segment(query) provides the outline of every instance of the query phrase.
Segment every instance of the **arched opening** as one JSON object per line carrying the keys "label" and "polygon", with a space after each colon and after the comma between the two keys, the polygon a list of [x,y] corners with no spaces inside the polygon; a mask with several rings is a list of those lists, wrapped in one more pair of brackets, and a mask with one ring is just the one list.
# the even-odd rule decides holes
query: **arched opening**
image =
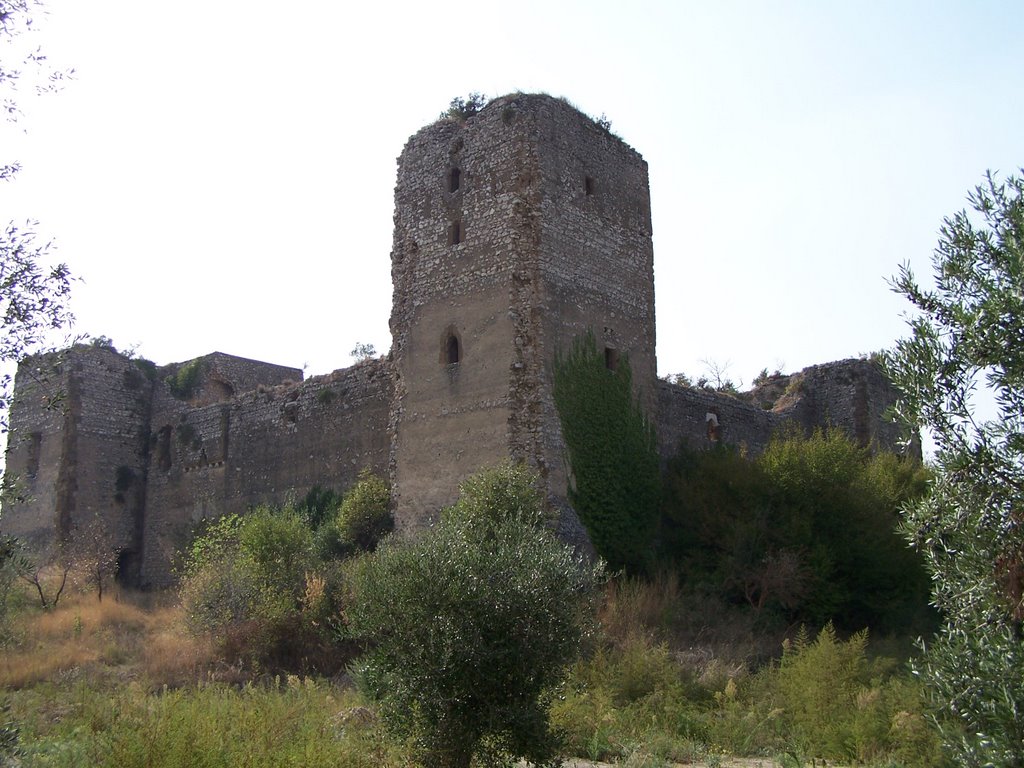
{"label": "arched opening", "polygon": [[447,339],[446,343],[445,358],[446,364],[457,364],[460,360],[460,346],[458,337],[454,334],[450,334]]}
{"label": "arched opening", "polygon": [[451,168],[449,175],[449,192],[452,193],[459,191],[460,187],[461,175],[460,169],[456,168]]}
{"label": "arched opening", "polygon": [[721,439],[721,423],[720,425],[718,414],[714,412],[708,412],[706,415],[706,429],[707,439],[713,443],[718,443]]}

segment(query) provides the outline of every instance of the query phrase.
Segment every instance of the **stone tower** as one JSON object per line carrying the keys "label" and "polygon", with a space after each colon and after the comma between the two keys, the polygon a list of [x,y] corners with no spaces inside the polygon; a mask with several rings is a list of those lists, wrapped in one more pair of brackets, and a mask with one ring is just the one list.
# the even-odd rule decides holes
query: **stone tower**
{"label": "stone tower", "polygon": [[540,472],[549,500],[558,505],[565,497],[567,476],[562,439],[552,396],[552,370],[556,350],[568,351],[575,336],[591,329],[611,369],[628,355],[638,393],[651,413],[656,379],[653,256],[647,164],[635,150],[565,101],[545,95],[516,94],[496,99],[466,121],[442,120],[419,131],[408,142],[398,161],[392,270],[394,291],[391,321],[396,387],[391,414],[393,437],[390,465],[399,528],[418,528],[454,499],[459,482],[477,469],[509,458],[527,461]]}

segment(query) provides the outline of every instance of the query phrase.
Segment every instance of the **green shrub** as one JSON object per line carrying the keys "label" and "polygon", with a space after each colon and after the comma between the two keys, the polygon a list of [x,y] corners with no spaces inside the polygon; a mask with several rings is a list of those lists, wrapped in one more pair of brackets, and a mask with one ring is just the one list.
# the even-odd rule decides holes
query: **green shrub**
{"label": "green shrub", "polygon": [[623,642],[600,647],[590,658],[575,665],[567,689],[552,708],[552,724],[565,735],[568,752],[595,760],[639,759],[638,746],[643,745],[643,756],[648,759],[680,761],[692,759],[705,737],[700,702],[707,699],[665,646],[653,643],[640,633]]}
{"label": "green shrub", "polygon": [[[470,92],[465,98],[461,97],[454,97],[451,101],[447,110],[440,114],[439,119],[447,119],[463,121],[477,114],[488,103],[488,98],[483,94],[476,92]],[[359,350],[359,344],[355,350],[353,350],[353,354]]]}
{"label": "green shrub", "polygon": [[344,496],[336,518],[336,523],[340,539],[356,550],[361,551],[372,551],[383,537],[393,529],[394,522],[390,510],[390,489],[386,482],[368,470],[364,470],[360,474],[357,482]]}
{"label": "green shrub", "polygon": [[165,381],[172,395],[177,399],[188,400],[193,396],[200,382],[204,368],[204,362],[200,357],[180,366],[175,373],[168,376]]}
{"label": "green shrub", "polygon": [[832,625],[827,625],[812,643],[803,632],[785,647],[782,659],[739,685],[731,681],[717,696],[717,707],[710,734],[712,739],[737,754],[790,752],[806,758],[874,763],[899,759],[901,766],[941,766],[938,735],[925,724],[920,688],[915,681],[892,674],[893,662],[883,659],[872,662],[866,653],[867,633],[858,633],[845,641],[838,639]]}
{"label": "green shrub", "polygon": [[[440,522],[412,540],[384,540],[374,553],[356,561],[353,571],[354,598],[346,611],[350,633],[368,643],[357,669],[358,681],[379,703],[384,722],[395,732],[412,738],[423,765],[467,767],[474,755],[487,766],[517,755],[536,763],[552,758],[555,742],[547,724],[547,708],[566,669],[578,651],[593,611],[598,570],[569,551],[548,529],[535,525],[542,513],[535,507],[503,510],[476,504],[473,481],[466,484],[467,502],[443,514]],[[509,487],[518,487],[518,471],[506,467]],[[516,491],[494,493],[497,498],[520,498]]]}
{"label": "green shrub", "polygon": [[340,668],[348,658],[336,641],[331,622],[340,610],[341,578],[336,568],[317,560],[313,553],[313,533],[302,517],[293,511],[261,508],[244,517],[230,516],[207,525],[190,547],[179,592],[189,626],[195,632],[216,638],[221,655],[230,662],[238,661],[258,669],[312,670],[331,671]]}
{"label": "green shrub", "polygon": [[300,516],[289,510],[273,510],[264,506],[247,515],[239,531],[238,543],[240,559],[250,562],[262,586],[291,596],[296,599],[305,582],[305,574],[315,566],[311,551],[312,532]]}

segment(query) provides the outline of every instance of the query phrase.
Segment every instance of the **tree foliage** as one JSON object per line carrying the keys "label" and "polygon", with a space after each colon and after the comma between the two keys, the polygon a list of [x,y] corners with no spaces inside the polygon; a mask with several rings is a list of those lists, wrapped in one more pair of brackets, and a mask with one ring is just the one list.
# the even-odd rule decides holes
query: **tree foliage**
{"label": "tree foliage", "polygon": [[356,676],[379,705],[386,724],[397,733],[412,737],[423,765],[465,768],[475,756],[483,765],[505,765],[519,755],[536,764],[552,758],[555,742],[547,721],[548,706],[569,664],[574,660],[592,616],[599,568],[585,562],[558,540],[550,529],[538,523],[544,518],[531,477],[522,469],[507,465],[467,481],[454,508],[445,511],[439,523],[412,539],[389,539],[358,563],[352,578],[354,597],[346,612],[349,632],[368,644]]}
{"label": "tree foliage", "polygon": [[[884,358],[890,375],[901,393],[897,414],[913,429],[927,429],[934,438],[936,477],[932,494],[906,511],[905,529],[912,542],[925,555],[932,578],[933,601],[943,615],[941,631],[929,644],[920,670],[941,709],[953,717],[940,722],[947,747],[960,765],[1024,766],[1024,488],[1024,177],[1011,177],[1002,183],[991,174],[968,197],[971,209],[945,219],[932,260],[934,288],[922,287],[906,264],[893,281],[893,288],[913,304],[909,334]],[[982,417],[978,403],[991,400],[992,418]]]}
{"label": "tree foliage", "polygon": [[658,519],[661,490],[661,477],[655,433],[633,392],[631,370],[628,359],[620,360],[614,371],[608,369],[604,354],[598,351],[593,334],[589,332],[575,339],[569,355],[556,355],[554,377],[554,398],[560,419],[571,472],[569,499],[585,526],[597,551],[613,569],[641,572],[649,568]]}
{"label": "tree foliage", "polygon": [[[46,342],[54,331],[70,327],[73,318],[66,307],[72,280],[66,264],[51,264],[49,259],[50,243],[36,235],[36,222],[28,221],[23,224],[12,221],[0,228],[0,392],[0,432],[6,432],[12,381],[11,365],[30,355],[44,351]],[[33,27],[34,17],[41,5],[34,0],[0,0],[0,107],[8,121],[16,121],[22,114],[18,99],[20,85],[27,81],[34,82],[36,92],[55,90],[70,73],[52,70],[40,49],[19,49],[16,43],[24,40]],[[0,181],[12,181],[21,165],[12,159],[0,158]]]}
{"label": "tree foliage", "polygon": [[681,450],[667,468],[663,554],[680,565],[690,580],[716,587],[728,599],[819,626],[832,619],[844,629],[856,630],[866,626],[885,631],[927,626],[927,579],[920,559],[897,533],[900,505],[924,493],[928,474],[917,463],[886,453],[873,453],[858,447],[842,431],[817,432],[809,437],[797,431],[776,434],[763,454],[751,461],[726,446],[704,451]]}

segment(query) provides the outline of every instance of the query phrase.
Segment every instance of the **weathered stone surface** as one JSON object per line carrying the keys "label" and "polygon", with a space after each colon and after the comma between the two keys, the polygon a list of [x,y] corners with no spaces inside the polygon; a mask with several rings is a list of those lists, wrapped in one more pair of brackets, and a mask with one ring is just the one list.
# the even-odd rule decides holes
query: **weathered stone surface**
{"label": "weathered stone surface", "polygon": [[[895,445],[895,429],[881,418],[894,393],[877,368],[866,360],[832,363],[793,374],[771,411],[736,398],[668,384],[656,378],[653,259],[647,165],[637,152],[561,99],[516,93],[496,100],[467,121],[440,121],[411,136],[399,159],[394,215],[392,345],[390,355],[305,381],[301,371],[214,352],[199,359],[197,377],[185,391],[166,382],[192,363],[170,364],[149,377],[136,363],[108,349],[79,346],[49,357],[27,360],[19,367],[6,466],[24,485],[30,500],[4,510],[3,527],[42,552],[74,538],[91,520],[102,519],[108,544],[121,553],[120,577],[146,587],[171,583],[173,559],[196,521],[302,496],[315,484],[343,491],[365,467],[390,477],[399,529],[413,532],[454,499],[460,481],[479,468],[509,457],[537,468],[549,503],[561,512],[561,534],[582,545],[587,537],[566,501],[568,473],[552,389],[553,358],[583,332],[591,329],[611,365],[628,354],[637,394],[658,428],[661,452],[666,459],[683,443],[698,447],[723,442],[760,452],[777,426],[792,421],[809,430],[826,424],[846,429],[864,444]],[[47,407],[54,393],[62,396],[56,407]]]}

